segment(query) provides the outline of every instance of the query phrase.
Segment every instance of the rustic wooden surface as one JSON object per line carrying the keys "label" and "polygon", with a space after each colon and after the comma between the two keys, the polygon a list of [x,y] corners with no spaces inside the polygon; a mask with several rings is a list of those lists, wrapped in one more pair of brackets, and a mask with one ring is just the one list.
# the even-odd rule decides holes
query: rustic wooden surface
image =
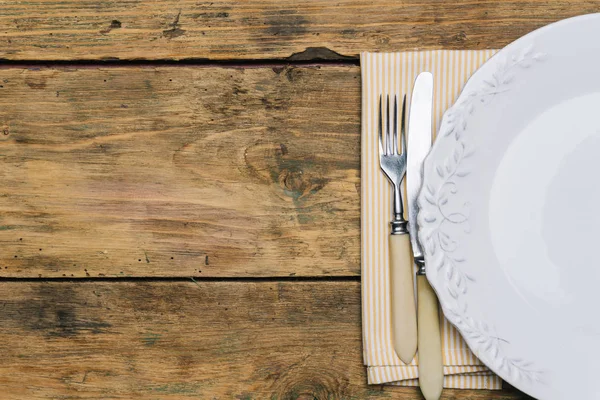
{"label": "rustic wooden surface", "polygon": [[[366,385],[365,368],[361,365],[360,286],[358,281],[324,282],[190,282],[8,282],[0,283],[0,297],[4,299],[0,321],[0,385],[3,399],[36,399],[40,398],[71,399],[177,399],[190,398],[213,399],[377,399],[382,398],[421,399],[417,388],[394,388]],[[504,400],[523,398],[516,391],[467,391],[447,390],[443,399]]]}
{"label": "rustic wooden surface", "polygon": [[0,69],[0,270],[0,276],[18,277],[235,276],[359,276],[360,83],[358,66],[257,68],[141,67],[21,69]]}
{"label": "rustic wooden surface", "polygon": [[431,48],[498,48],[537,28],[560,19],[600,10],[600,4],[587,0],[511,0],[507,1],[473,0],[438,1],[432,0],[395,1],[338,0],[334,1],[312,0],[307,1],[251,0],[241,2],[232,0],[174,0],[152,1],[42,0],[26,2],[12,0],[2,2],[0,38],[0,58],[15,60],[37,60],[172,59],[203,58],[233,60],[264,59],[300,59],[356,57],[360,50],[378,50],[383,51]]}
{"label": "rustic wooden surface", "polygon": [[[498,48],[528,32],[559,19],[600,10],[600,3],[584,0],[537,0],[511,1],[465,0],[368,1],[160,0],[147,1],[43,0],[28,2],[10,0],[0,4],[0,239],[0,399],[17,399],[363,399],[367,398],[422,399],[417,388],[368,386],[362,363],[360,321],[359,179],[360,71],[356,57],[363,50]],[[509,386],[501,391],[445,390],[445,400],[529,399]]]}

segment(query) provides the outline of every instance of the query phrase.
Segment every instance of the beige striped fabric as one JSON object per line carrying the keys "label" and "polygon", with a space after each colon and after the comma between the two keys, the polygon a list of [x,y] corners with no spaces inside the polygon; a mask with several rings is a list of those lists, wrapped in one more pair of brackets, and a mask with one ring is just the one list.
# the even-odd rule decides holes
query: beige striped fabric
{"label": "beige striped fabric", "polygon": [[[452,105],[469,76],[496,51],[492,50],[476,51],[437,51],[390,53],[361,53],[362,94],[361,173],[361,238],[363,350],[365,364],[368,368],[368,383],[373,384],[391,384],[407,386],[418,386],[417,358],[409,365],[404,364],[396,355],[391,341],[391,329],[388,248],[389,222],[391,218],[391,187],[379,169],[378,160],[377,117],[380,94],[398,95],[400,99],[406,93],[408,102],[415,78],[421,71],[431,71],[434,76],[434,132],[438,131],[444,111]],[[443,316],[441,323],[444,369],[445,377],[444,386],[448,388],[497,389],[502,388],[502,381],[494,375],[474,356],[456,330]]]}

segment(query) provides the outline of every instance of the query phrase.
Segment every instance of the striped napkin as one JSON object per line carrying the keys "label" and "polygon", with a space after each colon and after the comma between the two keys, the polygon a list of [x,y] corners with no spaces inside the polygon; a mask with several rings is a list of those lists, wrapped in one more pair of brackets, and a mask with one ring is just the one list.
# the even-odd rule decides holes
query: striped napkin
{"label": "striped napkin", "polygon": [[[439,128],[444,111],[452,105],[468,77],[496,51],[492,50],[477,51],[437,51],[390,53],[361,53],[362,88],[361,179],[361,242],[363,349],[364,362],[368,369],[368,384],[391,384],[405,386],[418,386],[418,355],[408,366],[397,357],[393,348],[391,336],[388,236],[391,216],[391,188],[378,166],[377,129],[378,102],[380,93],[401,96],[406,93],[408,102],[415,78],[421,71],[431,71],[434,76],[434,133]],[[444,388],[484,389],[502,389],[502,380],[488,370],[471,352],[455,328],[442,316],[441,327],[444,368]]]}

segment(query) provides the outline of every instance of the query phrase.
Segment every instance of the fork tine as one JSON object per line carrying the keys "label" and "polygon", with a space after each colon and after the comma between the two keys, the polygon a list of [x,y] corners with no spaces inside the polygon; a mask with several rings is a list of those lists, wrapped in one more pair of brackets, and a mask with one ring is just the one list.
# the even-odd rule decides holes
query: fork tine
{"label": "fork tine", "polygon": [[405,123],[406,117],[405,119],[406,107],[406,95],[404,95],[402,103],[401,126],[401,146],[402,144],[401,154],[406,154],[406,148],[407,150],[406,143]]}
{"label": "fork tine", "polygon": [[393,149],[393,153],[394,155],[398,155],[398,110],[397,101],[397,97],[395,94],[394,99],[394,111],[393,130],[394,128],[393,137],[393,144],[392,142]]}
{"label": "fork tine", "polygon": [[384,152],[383,139],[383,130],[382,115],[383,111],[382,106],[382,95],[380,95],[379,104],[379,113],[378,117],[379,121],[378,125],[379,147],[379,153],[380,157],[387,154]]}
{"label": "fork tine", "polygon": [[387,152],[385,152],[389,155],[393,155],[394,153],[392,146],[392,134],[393,134],[391,125],[392,121],[390,106],[390,102],[389,93],[387,96],[386,110],[387,112],[386,124],[387,128],[386,137],[386,144]]}

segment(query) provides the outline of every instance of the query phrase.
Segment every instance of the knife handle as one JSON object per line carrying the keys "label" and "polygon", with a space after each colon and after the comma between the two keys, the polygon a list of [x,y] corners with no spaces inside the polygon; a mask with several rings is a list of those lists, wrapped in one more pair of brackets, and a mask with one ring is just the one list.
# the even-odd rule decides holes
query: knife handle
{"label": "knife handle", "polygon": [[390,259],[392,330],[394,348],[398,356],[404,363],[409,364],[414,358],[417,348],[417,323],[414,290],[412,253],[409,236],[408,234],[392,234],[389,239],[390,251]]}
{"label": "knife handle", "polygon": [[439,318],[438,304],[436,296],[425,275],[417,275],[418,317],[418,346],[419,350],[418,359],[419,383],[422,393],[426,400],[438,400],[441,396],[443,385],[443,367]]}

